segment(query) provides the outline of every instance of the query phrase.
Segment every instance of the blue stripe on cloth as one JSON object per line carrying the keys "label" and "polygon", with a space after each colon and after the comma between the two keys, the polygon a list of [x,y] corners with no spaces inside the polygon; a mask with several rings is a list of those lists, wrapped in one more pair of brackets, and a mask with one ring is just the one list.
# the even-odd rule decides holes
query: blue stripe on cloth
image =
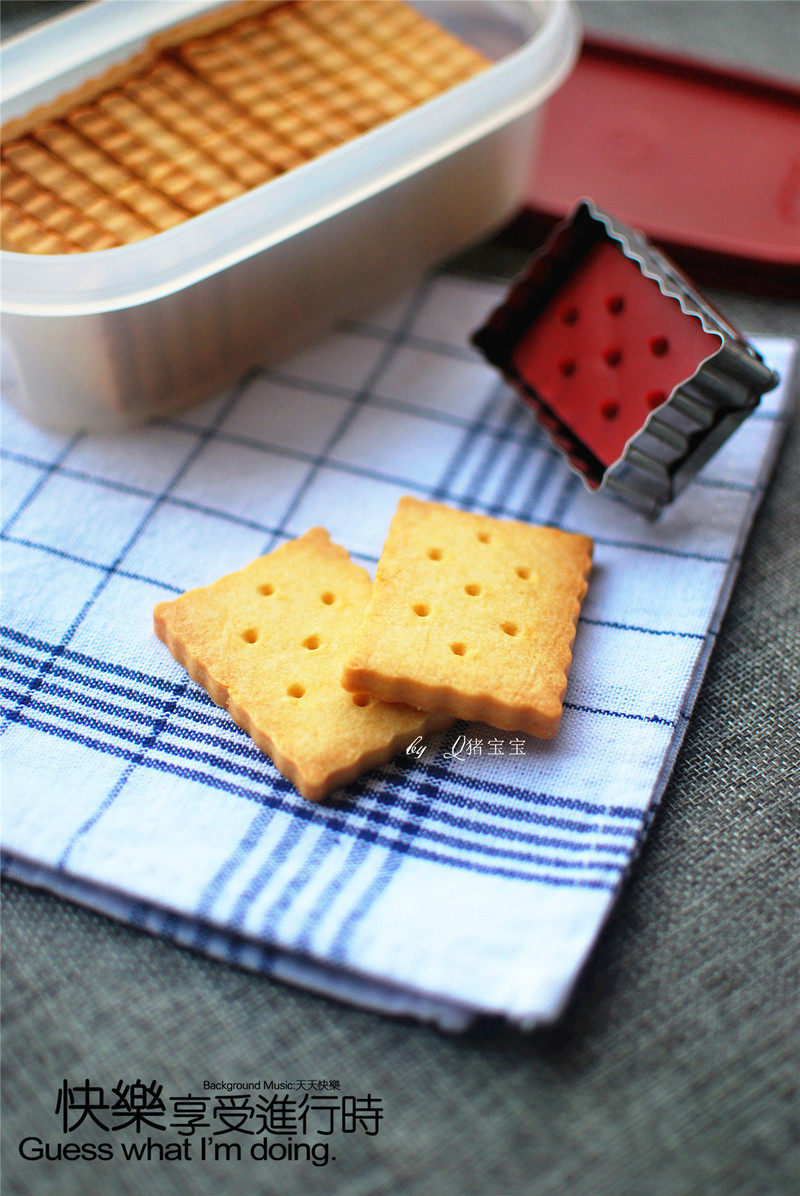
{"label": "blue stripe on cloth", "polygon": [[81,838],[90,832],[92,828],[117,798],[127,783],[136,767],[140,764],[146,753],[154,747],[161,733],[165,728],[183,693],[189,684],[188,679],[182,688],[165,702],[158,716],[153,722],[146,736],[141,742],[139,752],[130,760],[107,796],[90,817],[84,821],[71,837],[58,860],[57,867],[63,869],[67,866],[71,852]]}
{"label": "blue stripe on cloth", "polygon": [[576,475],[570,473],[565,479],[554,501],[547,523],[555,527],[562,527],[567,515],[569,507],[581,488],[582,484]]}
{"label": "blue stripe on cloth", "polygon": [[[185,708],[179,715],[193,722],[207,723],[211,720],[227,728],[228,736],[210,737],[210,741],[237,754],[243,745],[251,759],[263,762],[265,758],[244,734],[230,724],[229,718],[218,710],[206,693],[200,688],[190,690],[187,696],[200,709]],[[546,800],[562,808],[578,810],[584,814],[607,815],[623,818],[639,817],[636,807],[616,806],[610,807],[580,799],[556,797],[493,781],[485,783],[492,793],[519,798],[527,803]],[[186,686],[184,682],[169,683],[138,671],[104,664],[80,653],[72,653],[75,657],[93,665],[101,670],[133,679],[144,685],[150,683],[157,691],[171,694],[182,693]],[[125,687],[121,688],[99,679],[103,692],[119,693],[126,698],[136,696],[147,705],[161,700],[150,698]],[[64,671],[73,682],[97,686],[99,680],[88,672],[83,674],[74,669]],[[437,776],[442,782],[453,779],[452,770],[427,762],[424,766],[432,776]],[[115,707],[108,702],[100,707],[106,713],[117,712],[122,719],[129,718],[129,706]],[[70,717],[69,710],[49,705],[50,712]],[[24,661],[25,657],[18,653],[9,653],[4,650],[3,654],[14,660]],[[598,713],[626,717],[625,712],[598,711]],[[480,778],[474,778],[470,783],[479,789],[482,784]],[[385,767],[398,771],[397,762],[391,762]],[[66,693],[76,699],[77,691],[71,687]],[[147,721],[146,715],[141,718],[137,715],[132,721]],[[181,750],[180,756],[190,757],[191,753]],[[37,641],[37,646],[45,648],[45,641]],[[103,721],[97,725],[107,729],[108,723]],[[194,742],[195,734],[192,730],[191,737]],[[15,636],[15,641],[25,637]]]}
{"label": "blue stripe on cloth", "polygon": [[[490,507],[473,499],[448,491],[439,495],[441,500],[468,509],[474,508],[496,516],[529,521],[542,492],[552,477],[552,468],[548,468],[543,474],[537,474],[531,489],[537,493],[514,507],[506,507],[494,502]],[[290,534],[279,527],[243,517],[214,506],[171,495],[147,495],[161,499],[163,505],[174,506],[206,515],[233,525],[268,534],[271,539],[288,539]],[[692,550],[682,550],[673,545],[649,544],[638,541],[607,537],[593,530],[592,537],[596,546],[605,546],[681,559],[725,564],[730,559],[724,555],[713,555]],[[20,544],[120,576],[125,576],[174,591],[176,587],[157,579],[130,571],[114,564],[106,565],[41,542],[9,535],[0,536],[4,541]],[[354,559],[377,563],[377,556],[352,549],[349,553]],[[427,490],[415,482],[400,478],[402,486],[428,494]],[[399,479],[374,471],[375,479],[395,485]],[[548,449],[548,455],[555,464],[560,458],[556,450]],[[745,490],[750,494],[757,492],[751,487]],[[102,486],[102,479],[90,478],[95,481]],[[331,462],[325,462],[326,469],[331,467]],[[580,529],[562,528],[575,531]]]}
{"label": "blue stripe on cloth", "polygon": [[30,489],[11,515],[2,526],[2,534],[7,535],[11,527],[22,514],[33,502],[54,473],[58,471],[66,457],[80,441],[82,434],[80,433],[69,439],[60,453],[51,461],[40,461],[34,462],[28,459],[27,464],[37,464],[42,470],[41,476],[37,478]]}
{"label": "blue stripe on cloth", "polygon": [[[99,740],[65,727],[58,727],[18,711],[13,721],[27,727],[58,736],[68,741],[92,748],[127,761],[134,761],[141,767],[198,782],[236,796],[247,797],[268,806],[285,807],[285,796],[295,794],[292,785],[279,775],[270,779],[272,793],[233,783],[212,773],[175,764],[149,755],[143,756],[140,747],[126,747],[112,742]],[[328,807],[326,822],[346,834],[384,846],[396,847],[415,856],[470,871],[519,879],[536,880],[546,884],[596,888],[612,888],[608,883],[589,879],[556,876],[539,870],[491,866],[466,858],[435,851],[381,834],[368,823],[353,829],[341,814]],[[293,816],[305,820],[313,818],[314,814],[301,807],[293,807]],[[284,801],[278,797],[282,792]]]}
{"label": "blue stripe on cloth", "polygon": [[358,926],[372,910],[381,895],[388,887],[399,868],[403,858],[396,853],[390,855],[356,905],[352,905],[350,910],[342,922],[336,935],[330,944],[329,953],[331,959],[341,963],[346,961],[350,942]]}
{"label": "blue stripe on cloth", "polygon": [[[297,949],[302,952],[311,952],[313,948],[313,934],[326,912],[353,879],[371,854],[370,847],[379,840],[371,835],[364,833],[356,839],[338,872],[327,884],[306,917],[304,924],[295,938]],[[387,845],[392,845],[391,840]]]}
{"label": "blue stripe on cloth", "polygon": [[[403,336],[424,300],[431,282],[427,280],[412,295],[396,330],[391,334],[383,351],[370,371],[363,385],[355,394],[351,394],[349,407],[326,441],[323,449],[285,507],[277,526],[277,531],[270,537],[264,551],[268,551],[275,546],[279,536],[283,535],[297,509],[326,460],[343,437],[372,394],[373,389],[388,365],[398,345],[402,342]],[[376,472],[376,480],[381,475]]]}
{"label": "blue stripe on cloth", "polygon": [[480,434],[480,428],[498,404],[505,391],[503,384],[499,382],[492,390],[474,423],[468,424],[463,439],[442,472],[439,480],[429,494],[431,501],[444,501],[449,494],[454,480],[470,453]]}
{"label": "blue stripe on cloth", "polygon": [[221,892],[236,870],[247,857],[253,852],[274,815],[276,807],[271,809],[261,809],[256,815],[239,843],[237,851],[226,859],[204,889],[197,904],[196,911],[201,918],[206,918],[210,913]]}
{"label": "blue stripe on cloth", "polygon": [[[61,685],[54,681],[41,683],[39,692],[77,702],[101,713],[108,713],[118,715],[135,723],[150,725],[152,721],[152,713],[121,707],[90,694],[75,691],[72,687]],[[3,667],[0,670],[0,676],[12,682],[16,682],[24,688],[31,680],[31,674]],[[160,704],[151,695],[139,695],[134,691],[109,687],[118,696],[129,696],[132,701],[142,702],[146,707]],[[50,676],[70,675],[70,670],[57,670],[59,666],[53,666]],[[71,676],[77,676],[72,671]]]}
{"label": "blue stripe on cloth", "polygon": [[290,855],[308,829],[298,821],[289,821],[279,840],[270,853],[268,858],[255,875],[240,891],[227,922],[235,930],[241,929],[246,920],[246,916],[250,906],[261,892],[280,866]]}
{"label": "blue stripe on cloth", "polygon": [[[542,465],[533,478],[526,494],[518,508],[520,520],[530,521],[538,510],[538,506],[555,474],[559,471],[562,463],[559,453],[552,446],[548,446],[548,450]],[[595,543],[599,542],[595,537]]]}
{"label": "blue stripe on cloth", "polygon": [[308,856],[294,876],[289,879],[279,896],[272,904],[261,928],[262,936],[268,937],[275,932],[281,919],[292,907],[312,879],[317,875],[324,860],[341,840],[341,835],[327,827],[323,827]]}
{"label": "blue stripe on cloth", "polygon": [[[426,797],[430,804],[426,814],[426,827],[423,835],[435,841],[455,843],[471,851],[494,851],[493,846],[483,847],[481,841],[453,840],[435,829],[435,823],[487,837],[493,843],[500,840],[575,853],[591,852],[594,856],[625,854],[626,846],[618,842],[603,842],[600,836],[623,836],[629,840],[633,829],[617,825],[590,823],[544,815],[536,809],[510,807],[498,801],[474,800],[469,797],[469,784],[462,784],[452,796],[439,782],[405,777],[405,788]],[[379,793],[372,796],[376,805],[388,804],[393,811],[408,809],[407,798],[394,793],[391,798]],[[364,818],[373,819],[379,817],[366,801],[356,814],[344,814],[348,825],[353,827]],[[524,826],[537,826],[544,830],[550,828],[586,836],[590,841],[583,842],[528,830]],[[163,727],[163,716],[149,737],[140,743],[143,748],[151,748]],[[450,810],[452,805],[471,812],[489,815],[493,821],[487,822]],[[563,867],[569,866],[569,858],[541,857],[541,862]],[[168,703],[163,714],[168,717],[173,703]],[[435,766],[427,765],[426,770],[428,776],[434,772]],[[603,810],[603,818],[609,818],[609,810]],[[598,865],[608,867],[598,858]],[[552,804],[553,799],[546,800],[546,804]],[[132,737],[135,743],[141,736]]]}
{"label": "blue stripe on cloth", "polygon": [[[488,441],[480,458],[473,464],[472,471],[465,486],[458,491],[452,486],[447,486],[444,481],[446,474],[443,474],[436,488],[436,493],[444,501],[454,501],[458,506],[472,508],[479,502],[480,495],[490,476],[501,460],[502,451],[512,444],[516,426],[522,422],[523,414],[519,406],[513,406],[507,414],[502,425],[508,439]],[[467,460],[463,459],[462,465],[467,466]],[[477,447],[478,441],[471,442]]]}
{"label": "blue stripe on cloth", "polygon": [[[443,1028],[451,1032],[464,1031],[472,1018],[468,1009],[430,996],[395,990],[390,986],[329,967],[322,963],[241,939],[222,930],[210,928],[202,950],[216,959],[272,975],[281,980],[318,991],[324,991],[340,999],[370,1010],[434,1020]],[[64,874],[54,874],[7,852],[0,855],[0,873],[22,883],[48,888],[63,898],[84,905],[153,933],[164,934],[179,946],[196,948],[197,919],[172,911],[166,912],[107,890],[101,892]]]}
{"label": "blue stripe on cloth", "polygon": [[[62,658],[90,668],[97,668],[105,674],[122,677],[161,690],[173,692],[180,688],[183,682],[171,681],[164,678],[112,662],[104,661],[85,653],[69,648],[61,653]],[[52,653],[56,646],[51,641],[22,632],[4,625],[0,633],[14,643],[34,649],[48,655]],[[195,695],[197,702],[208,703],[208,696],[203,692],[198,690]]]}
{"label": "blue stripe on cloth", "polygon": [[507,509],[504,499],[515,487],[522,476],[535,448],[544,447],[541,428],[534,420],[530,420],[528,429],[517,443],[513,454],[496,486],[493,499],[483,505],[484,513],[498,517]]}
{"label": "blue stripe on cloth", "polygon": [[[480,360],[476,351],[470,347],[451,344],[442,340],[422,335],[410,331],[405,333],[404,342],[408,347],[425,349],[440,356],[451,357],[457,360],[472,362]],[[338,326],[344,330],[353,330],[385,341],[392,334],[386,329],[362,319],[345,319]]]}
{"label": "blue stripe on cloth", "polygon": [[148,585],[177,594],[182,592],[180,588],[154,578],[113,565],[107,565],[54,546],[11,535],[2,535],[2,541],[34,549],[70,562],[103,572],[141,582]]}
{"label": "blue stripe on cloth", "polygon": [[[450,793],[445,785],[447,773],[437,765],[428,762],[425,774],[428,780],[417,780],[409,776],[403,778],[406,787],[429,798],[428,822],[438,822],[495,838],[576,852],[592,851],[615,854],[625,852],[623,844],[598,842],[598,835],[630,835],[625,826],[588,824],[571,819],[546,816],[530,805],[579,805],[573,801],[563,802],[559,799],[538,795],[524,794],[525,806],[515,807],[500,803],[501,787],[484,782],[483,788],[494,796],[494,800],[469,798],[469,790],[477,784],[473,776],[468,782],[450,782],[455,792]],[[504,819],[508,822],[533,825],[593,836],[591,844],[556,837],[497,823],[496,819]],[[590,811],[584,802],[581,813],[604,817],[635,817],[634,812],[599,806]],[[488,823],[448,811],[446,807],[451,805],[475,813],[489,814],[494,822]],[[374,799],[380,804],[389,799],[392,808],[404,808],[403,797],[385,798],[378,793]],[[133,742],[151,748],[155,741],[149,736],[142,742],[140,732],[128,733]],[[177,697],[165,705],[163,714],[169,715],[177,702]],[[264,762],[260,752],[248,751],[248,756],[256,762]],[[152,724],[152,715],[145,719],[137,714],[135,720],[148,726]],[[91,719],[91,725],[109,730],[104,721]],[[216,742],[226,750],[232,748],[220,737]],[[163,730],[165,720],[161,719],[154,727]],[[444,780],[429,780],[444,773]],[[37,709],[43,709],[43,703],[38,703]]]}
{"label": "blue stripe on cloth", "polygon": [[[431,804],[427,812],[427,820],[486,834],[492,837],[573,851],[593,850],[613,853],[624,852],[624,846],[614,843],[602,843],[597,840],[598,835],[630,835],[630,830],[622,826],[581,822],[577,820],[543,815],[535,806],[543,804],[548,807],[580,807],[584,816],[629,818],[638,819],[638,811],[600,806],[590,807],[588,803],[539,794],[521,793],[511,794],[525,801],[526,805],[517,807],[501,803],[499,799],[507,787],[473,778],[454,778],[439,766],[428,762],[424,767],[424,779],[398,775],[397,767],[389,768],[407,788],[426,796]],[[532,825],[593,836],[591,845],[527,831],[493,821],[487,824],[447,810],[451,805],[457,808],[524,825]],[[76,723],[109,733],[115,729],[106,722],[77,714]],[[143,740],[141,732],[121,728],[121,737],[141,746],[155,746],[149,734]],[[394,809],[404,809],[405,799],[396,795],[388,799],[377,793],[373,798],[378,805],[388,801]],[[163,712],[168,716],[174,709],[177,698],[167,702],[156,725],[160,734],[164,727]],[[215,740],[219,746],[235,755],[241,754],[238,743],[230,744],[220,736]],[[263,767],[268,767],[263,755],[247,747],[247,757]],[[356,813],[348,814],[349,818],[373,817],[368,804]],[[471,798],[471,790],[493,794],[494,800]],[[44,713],[53,713],[54,707],[37,700],[36,709]],[[132,721],[151,726],[154,717],[142,717],[138,713]],[[254,768],[251,779],[261,779],[261,769]],[[206,756],[206,761],[224,763],[223,758]],[[187,731],[187,738],[195,739],[198,733]],[[185,760],[188,753],[180,751],[179,756]],[[193,753],[188,758],[199,759],[199,753]],[[69,719],[69,712],[63,712],[62,717]],[[169,746],[162,743],[162,751]]]}
{"label": "blue stripe on cloth", "polygon": [[[248,374],[231,391],[227,401],[223,402],[208,430],[200,436],[172,475],[166,486],[141,518],[117,555],[83,604],[59,643],[41,664],[37,675],[19,697],[12,711],[4,710],[4,720],[0,729],[0,735],[4,734],[9,725],[25,720],[24,711],[32,706],[38,708],[40,704],[34,696],[39,688],[46,680],[57,659],[66,649],[91,609],[108,584],[113,574],[136,543],[162,504],[166,495],[177,485],[200,454],[214,430],[234,405],[249,381]],[[89,833],[103,815],[115,802],[125,787],[135,767],[140,764],[154,746],[187,687],[187,682],[165,706],[163,714],[144,741],[140,743],[137,751],[128,757],[127,763],[116,783],[97,807],[93,815],[88,818],[66,844],[58,865],[65,868],[69,856],[79,840]]]}

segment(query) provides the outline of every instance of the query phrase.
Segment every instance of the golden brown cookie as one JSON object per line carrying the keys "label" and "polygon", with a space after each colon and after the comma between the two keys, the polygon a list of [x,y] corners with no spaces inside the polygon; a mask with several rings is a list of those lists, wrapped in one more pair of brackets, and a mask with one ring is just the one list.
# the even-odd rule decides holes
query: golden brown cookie
{"label": "golden brown cookie", "polygon": [[404,749],[417,737],[450,721],[342,688],[341,675],[372,587],[367,572],[351,561],[345,549],[332,543],[325,529],[315,528],[236,572],[154,608],[155,631],[186,670],[258,745],[308,800],[318,800]]}
{"label": "golden brown cookie", "polygon": [[404,496],[400,501],[379,563],[371,597],[353,651],[343,672],[343,684],[350,690],[367,691],[383,699],[543,737],[552,737],[559,723],[577,619],[591,564],[592,541],[585,536],[470,513]]}

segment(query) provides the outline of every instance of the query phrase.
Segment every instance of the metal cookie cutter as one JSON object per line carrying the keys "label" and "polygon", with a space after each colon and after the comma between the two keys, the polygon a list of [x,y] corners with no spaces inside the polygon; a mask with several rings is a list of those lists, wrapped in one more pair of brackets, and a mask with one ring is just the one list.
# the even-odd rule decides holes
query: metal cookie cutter
{"label": "metal cookie cutter", "polygon": [[552,439],[591,490],[604,489],[651,517],[674,499],[780,378],[734,328],[699,296],[674,265],[638,234],[585,200],[554,231],[506,298],[471,339],[535,412]]}

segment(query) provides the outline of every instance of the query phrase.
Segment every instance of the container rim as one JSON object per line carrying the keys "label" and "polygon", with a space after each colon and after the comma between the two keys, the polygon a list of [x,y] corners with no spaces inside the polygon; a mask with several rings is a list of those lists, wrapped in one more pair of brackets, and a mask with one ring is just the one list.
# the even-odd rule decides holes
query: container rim
{"label": "container rim", "polygon": [[[68,255],[33,255],[0,249],[3,281],[0,291],[0,312],[45,317],[97,314],[137,306],[177,292],[289,239],[419,172],[538,106],[562,82],[576,61],[579,45],[579,26],[570,0],[522,0],[514,8],[525,15],[533,33],[524,43],[478,75],[342,145],[274,179],[163,232],[130,244],[104,250]],[[68,13],[8,43],[17,51],[25,42],[28,53],[35,53],[39,38],[52,36],[51,26],[56,22],[62,31],[83,12],[104,8],[103,0],[73,14]],[[205,0],[190,0],[193,10],[218,6]],[[167,3],[159,27],[167,26],[174,4]],[[269,188],[270,210],[264,215],[264,188]]]}

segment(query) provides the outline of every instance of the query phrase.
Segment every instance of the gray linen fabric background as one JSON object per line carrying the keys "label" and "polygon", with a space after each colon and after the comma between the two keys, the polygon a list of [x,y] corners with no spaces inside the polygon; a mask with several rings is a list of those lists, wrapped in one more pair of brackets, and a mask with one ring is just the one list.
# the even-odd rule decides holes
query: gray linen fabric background
{"label": "gray linen fabric background", "polygon": [[[797,835],[800,768],[800,623],[798,619],[800,434],[795,410],[781,457],[754,527],[730,605],[674,774],[641,857],[560,1024],[526,1036],[489,1021],[454,1039],[415,1024],[367,1014],[210,961],[15,884],[4,885],[3,1034],[4,1186],[5,1193],[174,1193],[265,1192],[291,1196],[325,1190],[346,1196],[386,1193],[460,1194],[789,1193],[798,1188],[798,962]],[[27,1133],[56,1139],[55,1092],[64,1076],[107,1084],[139,1075],[163,1083],[165,1095],[195,1091],[203,1079],[335,1077],[345,1093],[369,1091],[382,1099],[386,1117],[379,1135],[338,1142],[337,1161],[326,1168],[248,1162],[212,1165],[35,1163],[21,1161],[16,1144]],[[798,3],[612,0],[579,4],[587,27],[684,49],[792,77],[800,56],[800,7]],[[798,306],[719,293],[711,295],[731,319],[749,331],[798,335]],[[511,275],[522,258],[492,244],[468,255],[466,268]],[[66,5],[7,3],[3,12],[6,31]]]}

